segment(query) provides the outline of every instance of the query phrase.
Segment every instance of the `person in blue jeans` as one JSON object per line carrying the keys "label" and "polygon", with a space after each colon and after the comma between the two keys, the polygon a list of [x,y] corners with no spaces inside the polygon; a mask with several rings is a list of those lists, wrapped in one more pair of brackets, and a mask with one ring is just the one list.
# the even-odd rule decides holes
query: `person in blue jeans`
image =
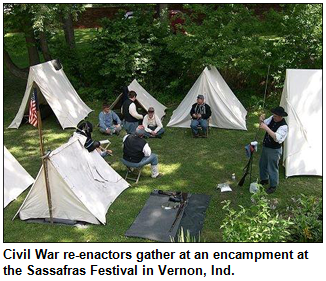
{"label": "person in blue jeans", "polygon": [[198,126],[199,124],[202,128],[203,132],[203,137],[206,137],[207,127],[208,127],[208,123],[207,119],[209,119],[211,115],[211,109],[209,105],[204,102],[204,96],[202,95],[198,95],[197,97],[197,101],[194,105],[193,103],[190,113],[192,119],[191,122],[191,127],[194,137],[199,137]]}
{"label": "person in blue jeans", "polygon": [[141,125],[136,128],[135,134],[131,134],[127,135],[123,138],[123,158],[122,162],[127,166],[133,168],[138,168],[151,163],[151,177],[156,178],[162,175],[159,171],[158,164],[158,159],[157,155],[151,152],[151,149],[146,141],[143,137],[145,133],[144,127]]}
{"label": "person in blue jeans", "polygon": [[103,104],[103,109],[99,114],[99,128],[100,132],[104,134],[111,135],[115,134],[119,135],[120,132],[122,128],[121,125],[121,121],[117,114],[113,111],[111,110],[109,105],[106,103]]}

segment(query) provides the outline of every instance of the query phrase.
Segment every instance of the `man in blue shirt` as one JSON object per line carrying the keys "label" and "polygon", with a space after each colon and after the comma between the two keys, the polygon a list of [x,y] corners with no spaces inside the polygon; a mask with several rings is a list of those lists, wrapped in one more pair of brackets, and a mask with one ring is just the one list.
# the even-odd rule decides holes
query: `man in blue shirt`
{"label": "man in blue shirt", "polygon": [[111,135],[115,134],[119,135],[119,134],[121,130],[121,121],[117,114],[113,111],[111,110],[109,105],[105,103],[103,105],[103,110],[99,115],[99,129],[101,133]]}

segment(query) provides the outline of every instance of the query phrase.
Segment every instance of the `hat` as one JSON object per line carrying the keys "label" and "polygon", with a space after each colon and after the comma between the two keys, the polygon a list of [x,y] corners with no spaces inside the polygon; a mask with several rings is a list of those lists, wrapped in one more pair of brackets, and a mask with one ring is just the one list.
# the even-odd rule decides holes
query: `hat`
{"label": "hat", "polygon": [[201,99],[204,100],[204,96],[200,94],[197,96],[197,99]]}
{"label": "hat", "polygon": [[148,112],[154,112],[154,108],[153,107],[149,107],[148,110]]}
{"label": "hat", "polygon": [[289,115],[285,112],[285,111],[283,107],[279,106],[278,107],[271,109],[271,112],[279,116],[285,117]]}
{"label": "hat", "polygon": [[145,130],[141,127],[140,126],[138,127],[137,128],[135,132],[135,135],[139,136],[143,136],[145,134]]}

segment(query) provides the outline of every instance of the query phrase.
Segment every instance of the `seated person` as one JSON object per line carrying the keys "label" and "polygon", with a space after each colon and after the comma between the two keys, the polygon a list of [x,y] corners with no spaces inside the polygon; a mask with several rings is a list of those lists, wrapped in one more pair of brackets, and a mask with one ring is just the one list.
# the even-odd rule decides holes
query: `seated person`
{"label": "seated person", "polygon": [[204,102],[204,96],[202,95],[198,95],[197,98],[197,103],[193,104],[191,109],[190,114],[192,118],[191,123],[191,128],[193,133],[195,137],[199,137],[198,130],[198,126],[199,124],[202,128],[203,132],[203,136],[206,137],[206,135],[208,124],[207,120],[211,115],[211,110],[209,105]]}
{"label": "seated person", "polygon": [[121,127],[121,121],[117,114],[113,111],[111,110],[109,105],[105,103],[103,105],[103,111],[99,113],[99,129],[101,133],[111,135],[115,134],[119,135],[120,132],[122,128]]}
{"label": "seated person", "polygon": [[159,171],[158,166],[158,158],[156,154],[152,153],[150,148],[147,142],[143,138],[145,132],[144,127],[141,125],[136,128],[135,134],[131,134],[127,135],[123,138],[123,163],[129,167],[138,168],[151,163],[151,177],[156,178],[162,175]]}
{"label": "seated person", "polygon": [[99,141],[94,141],[93,145],[92,146],[93,151],[95,148],[97,151],[103,158],[109,155],[110,156],[112,156],[112,150],[109,150],[102,147]]}
{"label": "seated person", "polygon": [[143,124],[145,131],[145,136],[148,137],[157,138],[161,138],[161,136],[164,132],[163,126],[161,121],[159,117],[154,113],[154,109],[153,107],[149,107],[148,112],[147,116],[146,114],[143,120]]}

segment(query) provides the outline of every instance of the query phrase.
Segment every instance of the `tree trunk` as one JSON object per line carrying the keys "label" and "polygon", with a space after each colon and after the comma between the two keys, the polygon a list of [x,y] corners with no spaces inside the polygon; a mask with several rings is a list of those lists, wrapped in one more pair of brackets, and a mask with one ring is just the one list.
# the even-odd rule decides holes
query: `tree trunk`
{"label": "tree trunk", "polygon": [[168,9],[168,4],[157,4],[156,9],[157,7],[157,13],[160,19],[162,20],[164,15],[163,10]]}
{"label": "tree trunk", "polygon": [[62,17],[64,34],[65,34],[66,43],[67,43],[70,49],[74,49],[75,47],[75,38],[74,34],[73,21],[71,13],[70,13],[67,15]]}
{"label": "tree trunk", "polygon": [[33,29],[31,29],[25,32],[25,38],[27,46],[29,59],[29,65],[32,66],[40,63],[40,60],[38,50],[36,45],[36,41],[34,35]]}
{"label": "tree trunk", "polygon": [[41,31],[39,33],[40,43],[42,51],[43,56],[45,61],[49,61],[52,60],[50,52],[47,41],[46,37],[45,32]]}
{"label": "tree trunk", "polygon": [[3,55],[4,63],[9,72],[15,76],[19,78],[24,79],[26,80],[28,77],[28,68],[26,69],[22,69],[16,66],[14,62],[12,60],[8,52],[4,49],[3,51]]}

